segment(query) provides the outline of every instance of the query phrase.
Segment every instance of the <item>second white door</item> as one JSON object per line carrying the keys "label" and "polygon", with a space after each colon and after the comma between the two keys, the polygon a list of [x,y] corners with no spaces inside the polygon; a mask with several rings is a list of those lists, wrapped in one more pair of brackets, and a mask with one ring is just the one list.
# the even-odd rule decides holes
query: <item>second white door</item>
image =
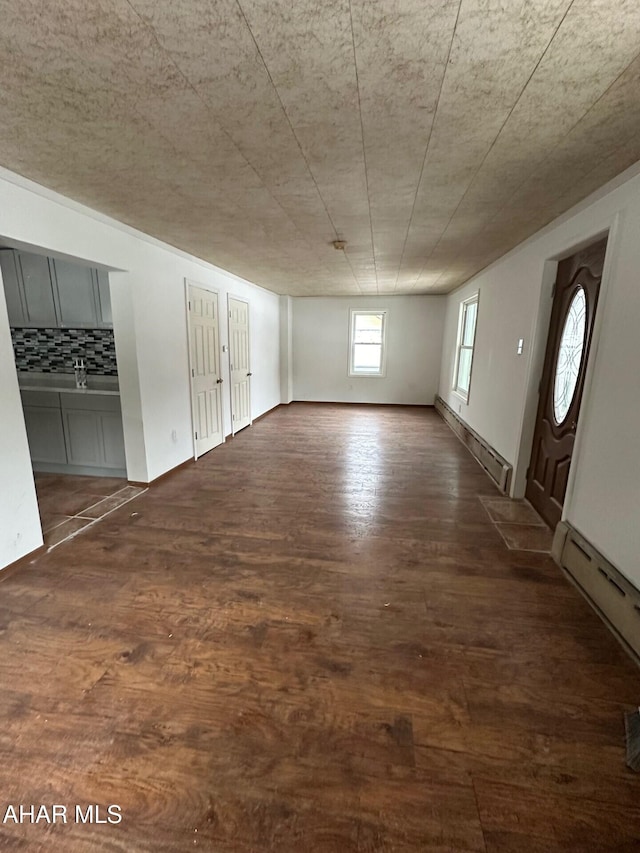
{"label": "second white door", "polygon": [[229,327],[232,428],[233,434],[251,424],[250,380],[251,376],[249,342],[249,306],[247,302],[229,296]]}
{"label": "second white door", "polygon": [[189,283],[188,293],[191,355],[191,377],[195,451],[196,458],[223,442],[222,396],[221,391],[222,378],[220,370],[218,316],[218,295]]}

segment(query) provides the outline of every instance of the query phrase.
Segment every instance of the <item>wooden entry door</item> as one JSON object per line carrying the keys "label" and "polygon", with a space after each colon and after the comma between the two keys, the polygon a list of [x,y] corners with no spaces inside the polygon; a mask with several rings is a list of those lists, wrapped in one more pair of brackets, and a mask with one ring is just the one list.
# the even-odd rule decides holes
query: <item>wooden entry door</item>
{"label": "wooden entry door", "polygon": [[527,474],[526,497],[544,520],[554,529],[561,519],[581,402],[607,241],[606,238],[559,262],[542,378],[530,465]]}
{"label": "wooden entry door", "polygon": [[189,284],[188,295],[189,310],[191,381],[195,452],[196,459],[224,441],[223,431],[220,359],[219,353],[218,302],[217,294]]}
{"label": "wooden entry door", "polygon": [[230,296],[228,299],[229,311],[230,370],[231,382],[231,396],[232,430],[233,434],[251,424],[250,376],[251,378],[249,339],[249,304],[245,301]]}

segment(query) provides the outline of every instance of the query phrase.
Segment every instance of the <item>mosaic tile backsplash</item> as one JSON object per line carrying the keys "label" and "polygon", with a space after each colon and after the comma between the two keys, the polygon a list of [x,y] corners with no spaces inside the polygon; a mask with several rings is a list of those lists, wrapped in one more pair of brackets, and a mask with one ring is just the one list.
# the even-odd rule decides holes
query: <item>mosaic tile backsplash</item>
{"label": "mosaic tile backsplash", "polygon": [[113,330],[109,329],[49,329],[11,328],[16,367],[21,372],[60,373],[73,373],[73,366],[75,358],[84,358],[88,374],[114,376],[118,375]]}

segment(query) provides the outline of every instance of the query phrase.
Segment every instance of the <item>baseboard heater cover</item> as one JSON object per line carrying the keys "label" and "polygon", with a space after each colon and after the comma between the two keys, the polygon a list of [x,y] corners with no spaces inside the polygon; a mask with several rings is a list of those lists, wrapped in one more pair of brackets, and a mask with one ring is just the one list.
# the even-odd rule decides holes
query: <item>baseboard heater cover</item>
{"label": "baseboard heater cover", "polygon": [[556,529],[552,553],[556,561],[573,582],[637,664],[640,665],[640,591],[614,566],[609,562],[577,531],[565,522],[560,522]]}
{"label": "baseboard heater cover", "polygon": [[435,408],[444,420],[494,481],[502,493],[509,494],[513,466],[502,457],[480,436],[459,417],[439,395],[435,400]]}

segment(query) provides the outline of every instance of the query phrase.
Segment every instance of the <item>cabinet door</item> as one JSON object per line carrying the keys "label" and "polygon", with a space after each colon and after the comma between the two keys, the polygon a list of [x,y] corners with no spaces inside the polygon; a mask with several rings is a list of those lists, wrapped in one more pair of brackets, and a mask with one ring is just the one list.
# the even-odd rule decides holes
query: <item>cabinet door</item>
{"label": "cabinet door", "polygon": [[64,424],[67,448],[68,462],[75,465],[101,467],[103,463],[102,452],[102,441],[100,419],[99,413],[94,411],[74,410],[63,410]]}
{"label": "cabinet door", "polygon": [[110,294],[109,275],[106,271],[94,269],[95,292],[98,321],[98,328],[112,328],[113,326]]}
{"label": "cabinet door", "polygon": [[104,467],[122,469],[126,467],[122,420],[120,413],[103,413],[101,416],[101,421],[103,441],[103,460]]}
{"label": "cabinet door", "polygon": [[0,264],[6,299],[10,326],[15,327],[21,327],[25,325],[24,311],[22,303],[21,290],[16,263],[16,258],[14,250],[4,250],[0,252]]}
{"label": "cabinet door", "polygon": [[60,463],[67,463],[67,458],[61,413],[60,408],[51,408],[24,406],[24,414],[31,459],[35,462]]}
{"label": "cabinet door", "polygon": [[56,312],[49,263],[46,257],[29,253],[17,252],[17,259],[22,281],[25,322],[29,327],[39,327],[54,328],[58,326],[58,320]]}
{"label": "cabinet door", "polygon": [[96,328],[98,323],[94,292],[93,276],[91,268],[64,261],[51,259],[51,265],[58,302],[60,326],[67,328]]}

